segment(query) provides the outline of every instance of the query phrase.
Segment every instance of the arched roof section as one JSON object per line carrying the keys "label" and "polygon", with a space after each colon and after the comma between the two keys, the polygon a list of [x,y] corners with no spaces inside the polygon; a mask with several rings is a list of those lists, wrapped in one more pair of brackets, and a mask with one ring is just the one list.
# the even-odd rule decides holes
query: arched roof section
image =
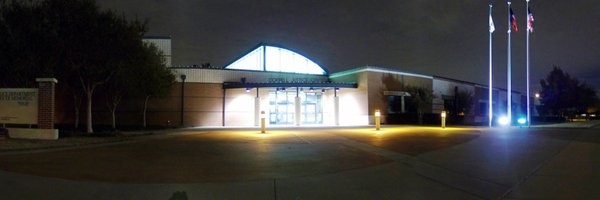
{"label": "arched roof section", "polygon": [[327,73],[325,70],[313,61],[300,54],[285,48],[272,45],[260,44],[258,47],[243,56],[225,67],[225,69],[230,69],[249,70],[258,71],[281,72],[306,74],[326,75]]}

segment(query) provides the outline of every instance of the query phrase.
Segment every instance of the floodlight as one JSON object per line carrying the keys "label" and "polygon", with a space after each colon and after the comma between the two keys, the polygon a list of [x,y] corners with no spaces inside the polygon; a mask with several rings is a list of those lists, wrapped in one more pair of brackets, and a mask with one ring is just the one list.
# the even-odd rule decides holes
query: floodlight
{"label": "floodlight", "polygon": [[499,124],[504,126],[509,125],[509,121],[508,117],[504,116],[503,116],[499,118],[498,122]]}
{"label": "floodlight", "polygon": [[522,125],[526,123],[528,121],[524,118],[520,118],[516,121],[521,125]]}

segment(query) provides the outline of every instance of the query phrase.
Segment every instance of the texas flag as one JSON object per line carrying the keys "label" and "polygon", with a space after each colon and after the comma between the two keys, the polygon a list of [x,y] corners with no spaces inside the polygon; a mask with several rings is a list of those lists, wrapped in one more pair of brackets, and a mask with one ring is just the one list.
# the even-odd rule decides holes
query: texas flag
{"label": "texas flag", "polygon": [[533,29],[534,17],[530,9],[528,9],[528,22],[527,26],[528,30],[532,33],[534,28]]}
{"label": "texas flag", "polygon": [[511,17],[510,20],[512,27],[512,29],[516,32],[518,32],[517,23],[516,18],[513,12],[513,11],[511,7],[510,12]]}
{"label": "texas flag", "polygon": [[489,16],[489,32],[491,33],[495,31],[495,28],[493,20],[491,14]]}

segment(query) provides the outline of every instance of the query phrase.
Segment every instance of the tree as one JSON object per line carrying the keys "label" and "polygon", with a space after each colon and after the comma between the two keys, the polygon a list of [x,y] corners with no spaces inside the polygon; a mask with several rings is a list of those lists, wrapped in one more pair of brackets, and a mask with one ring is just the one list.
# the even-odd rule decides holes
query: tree
{"label": "tree", "polygon": [[[165,69],[164,60],[158,49],[155,46],[142,42],[141,37],[135,40],[124,40],[128,43],[122,46],[124,51],[129,52],[127,59],[124,59],[115,64],[120,66],[116,68],[110,80],[103,85],[104,92],[106,96],[106,104],[111,114],[112,122],[112,128],[116,130],[116,112],[117,108],[124,96],[131,94],[135,95],[136,91],[145,89],[149,83],[145,83],[149,80],[155,80],[145,75],[155,73],[157,66]],[[132,37],[137,37],[134,32]]]}
{"label": "tree", "polygon": [[[53,1],[34,2],[32,1],[2,1],[0,4],[0,86],[11,87],[34,87],[35,83],[35,78],[42,77],[55,77],[59,79],[59,89],[69,91],[73,97],[73,103],[75,110],[75,128],[78,128],[79,120],[79,108],[81,104],[82,93],[78,85],[79,80],[74,78],[76,74],[69,70],[65,70],[60,66],[66,66],[64,57],[70,49],[64,48],[67,41],[64,33],[67,28],[63,24],[61,28],[58,24],[68,18],[69,12],[53,11],[59,2]],[[53,73],[58,70],[61,73]],[[65,7],[66,5],[57,7]]]}
{"label": "tree", "polygon": [[416,108],[419,120],[419,124],[423,124],[423,118],[424,114],[427,110],[427,109],[431,108],[433,98],[435,98],[435,95],[434,95],[432,90],[424,87],[422,87],[406,85],[405,87],[404,85],[404,90],[411,94],[409,100],[412,104],[416,106]]}
{"label": "tree", "polygon": [[152,44],[145,44],[141,43],[135,48],[138,48],[132,56],[129,62],[125,63],[126,67],[122,68],[114,74],[110,81],[104,85],[107,103],[106,103],[112,117],[112,127],[116,130],[116,111],[117,107],[125,95],[129,94],[130,97],[135,95],[142,96],[144,100],[143,107],[143,127],[146,127],[147,122],[146,117],[148,101],[152,96],[161,97],[166,95],[170,90],[175,80],[173,73],[165,67],[164,57],[158,48]]}
{"label": "tree", "polygon": [[[68,84],[61,84],[61,88],[67,92],[69,94],[70,94],[73,100],[72,104],[74,109],[74,121],[73,125],[75,129],[79,129],[80,119],[81,107],[83,100],[83,91],[80,87],[80,84],[78,84],[78,77],[74,74],[71,72],[66,72],[58,78],[63,82]],[[66,75],[69,74],[71,75]]]}
{"label": "tree", "polygon": [[136,91],[142,96],[144,97],[142,117],[143,117],[143,127],[147,127],[147,110],[148,102],[151,97],[161,97],[166,96],[172,87],[175,81],[175,76],[170,69],[166,68],[162,52],[155,46],[151,44],[146,44],[143,51],[140,51],[140,60],[143,60],[143,64],[139,65],[144,68],[137,73],[136,72],[137,78]]}
{"label": "tree", "polygon": [[576,92],[575,102],[575,109],[577,113],[588,113],[589,108],[595,107],[598,105],[599,99],[597,94],[595,88],[594,88],[586,83],[587,82],[583,82],[578,85]]}
{"label": "tree", "polygon": [[458,109],[455,114],[463,113],[466,115],[468,115],[473,107],[474,100],[474,96],[472,92],[468,90],[460,91],[462,90],[457,90],[456,97],[457,102],[455,102],[457,105],[457,109]]}
{"label": "tree", "polygon": [[542,79],[540,82],[541,88],[541,94],[540,101],[542,105],[540,108],[542,113],[564,117],[571,114],[586,112],[587,108],[591,106],[594,106],[598,99],[595,89],[590,86],[585,82],[581,82],[577,79],[572,77],[567,73],[562,70],[558,66],[554,66],[552,71],[547,75],[546,79]]}
{"label": "tree", "polygon": [[110,112],[112,118],[111,122],[113,130],[117,129],[116,128],[116,110],[121,101],[126,94],[136,89],[133,85],[137,81],[133,79],[136,69],[132,67],[131,68],[125,67],[119,69],[108,82],[103,85],[104,92],[106,96],[106,105]]}
{"label": "tree", "polygon": [[57,57],[60,55],[61,43],[56,36],[57,34],[55,23],[45,19],[46,10],[41,7],[39,3],[27,1],[0,1],[0,85],[10,87],[36,87],[35,78],[50,76],[55,71],[60,61]]}
{"label": "tree", "polygon": [[82,34],[74,37],[75,42],[71,48],[78,50],[73,52],[71,69],[77,73],[80,80],[81,86],[87,98],[87,133],[92,133],[92,101],[94,92],[97,87],[108,82],[120,69],[123,65],[124,60],[130,59],[131,52],[126,51],[132,49],[123,45],[129,45],[132,40],[140,40],[145,30],[145,26],[138,21],[128,22],[124,17],[120,17],[110,11],[104,12],[100,12],[95,5],[87,5],[94,6],[93,10],[97,13],[97,17],[91,14],[95,12],[87,13],[92,16],[80,16],[84,18],[77,21],[85,21],[80,30],[88,30],[87,34]]}
{"label": "tree", "polygon": [[[146,24],[136,19],[130,20],[110,10],[102,11],[93,0],[47,0],[26,2],[16,1],[0,2],[0,63],[2,71],[2,85],[17,84],[21,86],[28,86],[36,77],[49,76],[56,77],[72,91],[75,99],[82,93],[87,97],[87,132],[92,134],[92,105],[93,95],[97,87],[106,83],[119,71],[135,52],[135,44],[140,43],[143,35],[147,31]],[[76,115],[79,113],[76,107]]]}

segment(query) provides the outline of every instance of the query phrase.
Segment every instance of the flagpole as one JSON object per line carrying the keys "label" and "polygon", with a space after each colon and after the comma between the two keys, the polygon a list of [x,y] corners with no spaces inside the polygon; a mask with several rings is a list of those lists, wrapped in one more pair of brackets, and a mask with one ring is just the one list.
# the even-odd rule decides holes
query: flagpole
{"label": "flagpole", "polygon": [[530,75],[530,61],[529,38],[531,30],[529,29],[531,28],[529,24],[530,23],[529,2],[531,0],[526,0],[526,12],[527,28],[526,33],[527,31],[526,38],[526,75],[527,81],[526,79],[527,95],[526,94],[527,102],[527,124],[529,128],[531,124],[530,109],[531,111],[530,104],[530,79],[529,81]]}
{"label": "flagpole", "polygon": [[492,3],[490,0],[489,9],[489,19],[490,21],[488,25],[490,30],[488,31],[489,33],[489,78],[488,105],[488,113],[489,121],[488,126],[492,128],[493,114],[493,109],[492,102],[493,104],[492,91],[492,77],[492,34],[493,30],[491,29],[493,24],[492,17],[491,19],[492,13]]}
{"label": "flagpole", "polygon": [[508,7],[508,32],[507,30],[508,36],[508,42],[507,55],[508,53],[507,60],[507,93],[507,116],[509,125],[510,127],[512,123],[511,102],[512,101],[511,96],[512,91],[511,84],[511,24],[512,26],[511,20],[511,16],[512,18],[510,11],[511,5],[511,1],[509,0],[507,1]]}

